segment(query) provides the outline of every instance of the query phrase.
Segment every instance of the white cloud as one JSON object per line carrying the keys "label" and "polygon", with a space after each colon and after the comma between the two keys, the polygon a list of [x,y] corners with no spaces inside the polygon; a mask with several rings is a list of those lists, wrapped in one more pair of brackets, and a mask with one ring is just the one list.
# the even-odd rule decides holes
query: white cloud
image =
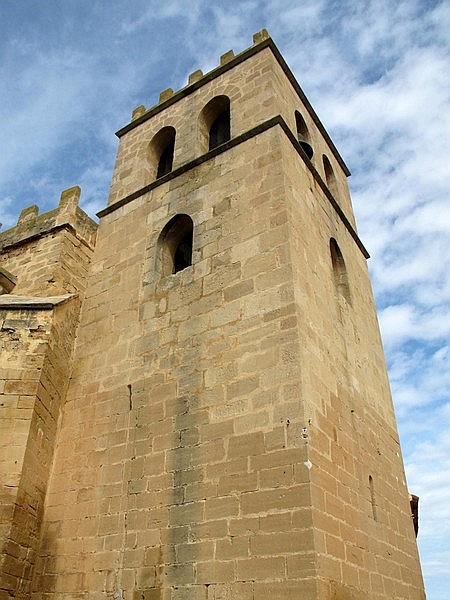
{"label": "white cloud", "polygon": [[17,221],[21,208],[14,204],[13,198],[9,197],[0,197],[0,229],[5,230],[14,225]]}
{"label": "white cloud", "polygon": [[394,348],[404,343],[412,340],[429,342],[450,339],[450,306],[437,306],[421,311],[417,306],[410,304],[398,304],[389,306],[379,312],[380,325],[384,342],[388,348]]}
{"label": "white cloud", "polygon": [[0,184],[3,185],[35,165],[45,161],[54,152],[54,148],[65,142],[75,124],[83,115],[84,97],[88,94],[94,80],[93,73],[86,73],[81,56],[70,56],[63,52],[48,56],[37,53],[33,62],[22,67],[20,78],[15,78],[12,86],[0,93],[0,118],[2,122],[2,145],[4,151],[0,165]]}
{"label": "white cloud", "polygon": [[153,1],[149,2],[147,6],[140,15],[131,18],[121,24],[121,34],[132,34],[139,30],[146,29],[155,22],[168,19],[181,18],[189,25],[197,25],[203,0],[192,0],[185,2],[178,0],[165,0],[165,2]]}

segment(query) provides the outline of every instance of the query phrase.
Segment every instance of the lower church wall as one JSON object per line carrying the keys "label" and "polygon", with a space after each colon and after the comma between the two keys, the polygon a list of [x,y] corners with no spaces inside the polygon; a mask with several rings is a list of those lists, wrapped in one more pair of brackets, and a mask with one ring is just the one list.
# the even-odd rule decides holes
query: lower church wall
{"label": "lower church wall", "polygon": [[0,313],[0,341],[1,345],[0,366],[0,375],[2,379],[0,399],[0,424],[2,428],[1,468],[2,492],[0,587],[5,598],[30,598],[30,584],[38,546],[48,480],[56,439],[57,424],[68,381],[73,337],[78,318],[79,307],[77,301],[68,303],[50,310],[5,310]]}

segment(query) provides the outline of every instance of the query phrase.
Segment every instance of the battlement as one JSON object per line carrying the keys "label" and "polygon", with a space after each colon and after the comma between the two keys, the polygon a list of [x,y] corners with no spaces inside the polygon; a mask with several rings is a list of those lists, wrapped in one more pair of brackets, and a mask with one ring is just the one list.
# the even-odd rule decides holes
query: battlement
{"label": "battlement", "polygon": [[[215,75],[216,71],[229,63],[234,59],[248,52],[248,48],[236,55],[232,49],[229,50],[220,56],[219,65],[205,74],[200,68],[189,74],[187,85],[176,92],[170,87],[160,92],[159,99],[156,104],[148,108],[143,105],[139,105],[132,111],[131,120],[132,122],[142,117],[174,96],[183,92],[185,89],[198,83],[205,79]],[[265,41],[271,39],[267,30],[264,28],[254,34],[252,47],[260,44]]]}
{"label": "battlement", "polygon": [[22,244],[62,228],[69,228],[75,231],[76,235],[91,247],[95,244],[96,233],[98,225],[78,206],[81,190],[79,186],[74,186],[61,192],[58,208],[40,214],[38,205],[32,205],[22,210],[15,226],[0,233],[0,252],[10,247]]}
{"label": "battlement", "polygon": [[[266,29],[253,34],[253,44],[236,55],[232,49],[221,55],[217,66],[205,73],[198,68],[187,76],[187,85],[175,91],[170,87],[162,91],[156,104],[149,108],[141,105],[133,110],[130,122],[115,133],[121,140],[111,184],[107,208],[98,213],[99,217],[133,199],[168,181],[167,177],[176,177],[199,164],[215,158],[207,152],[220,148],[220,152],[228,151],[233,144],[250,136],[260,135],[270,127],[280,125],[297,150],[297,145],[306,154],[300,153],[301,158],[321,187],[326,189],[334,199],[334,203],[343,214],[354,231],[355,225],[347,181],[350,172],[320,120]],[[219,116],[226,125],[220,143],[209,143],[209,134],[214,122],[217,128]],[[164,155],[165,163],[158,164]]]}

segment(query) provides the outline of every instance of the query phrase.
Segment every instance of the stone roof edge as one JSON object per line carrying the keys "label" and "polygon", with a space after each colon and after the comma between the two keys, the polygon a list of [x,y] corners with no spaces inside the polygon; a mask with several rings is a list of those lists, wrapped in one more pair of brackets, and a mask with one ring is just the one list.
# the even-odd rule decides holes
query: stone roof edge
{"label": "stone roof edge", "polygon": [[[32,233],[25,233],[24,236],[3,245],[1,245],[1,237],[0,240],[0,253],[36,240],[49,234],[61,231],[62,230],[67,230],[82,243],[89,248],[93,248],[93,246],[83,237],[78,234],[76,229],[69,221],[62,223],[53,225]],[[98,224],[89,217],[88,219],[98,227]],[[13,227],[5,231],[5,233],[14,228]]]}
{"label": "stone roof edge", "polygon": [[350,176],[350,171],[302,89],[288,65],[273,40],[269,37],[258,44],[244,50],[228,62],[215,68],[207,73],[199,80],[182,88],[167,99],[159,103],[148,110],[144,114],[127,124],[116,132],[116,136],[120,138],[128,132],[180,100],[189,95],[207,83],[240,64],[249,58],[266,48],[270,48],[291,84],[327,143],[331,151],[347,176]]}
{"label": "stone roof edge", "polygon": [[16,309],[21,310],[25,309],[30,310],[51,310],[56,306],[66,302],[77,295],[68,293],[60,296],[37,297],[33,296],[23,296],[8,294],[0,295],[0,309],[5,309],[12,310]]}

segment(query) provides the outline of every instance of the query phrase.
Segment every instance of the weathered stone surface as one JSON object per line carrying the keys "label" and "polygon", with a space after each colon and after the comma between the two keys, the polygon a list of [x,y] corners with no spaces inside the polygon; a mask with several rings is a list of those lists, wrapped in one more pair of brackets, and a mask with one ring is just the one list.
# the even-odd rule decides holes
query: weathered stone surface
{"label": "weathered stone surface", "polygon": [[14,288],[18,279],[11,273],[3,267],[0,267],[0,295],[9,294]]}
{"label": "weathered stone surface", "polygon": [[[389,388],[365,257],[313,172],[282,127],[274,126],[217,152],[103,217],[94,249],[95,229],[75,205],[78,192],[74,187],[63,197],[67,219],[60,208],[40,216],[35,209],[14,228],[0,235],[0,263],[17,276],[15,295],[36,298],[36,308],[0,304],[0,388],[2,496],[0,586],[5,599],[73,600],[86,597],[164,600],[300,599],[305,600],[424,599],[423,587]],[[122,136],[109,201],[111,205],[149,183],[148,144],[158,130],[169,124],[177,129],[173,169],[208,151],[196,128],[202,108],[216,95],[229,96],[233,138],[280,114],[296,135],[295,110],[303,114],[314,150],[312,165],[326,182],[322,153],[328,156],[336,177],[334,196],[349,220],[354,223],[344,170],[267,44],[243,62],[213,78],[206,75],[198,87]],[[175,214],[189,214],[194,224],[192,265],[175,273],[161,270],[165,226]],[[71,295],[71,300],[40,311],[39,300]],[[333,262],[329,239],[335,238],[343,258]],[[264,29],[254,40],[265,45]],[[350,288],[351,303],[341,291]]]}
{"label": "weathered stone surface", "polygon": [[234,52],[233,50],[229,50],[220,57],[220,64],[221,66],[226,64],[231,61],[234,57]]}
{"label": "weathered stone surface", "polygon": [[188,79],[188,83],[189,85],[194,83],[198,81],[203,77],[203,73],[202,70],[198,69],[197,70],[189,74]]}
{"label": "weathered stone surface", "polygon": [[[40,216],[36,207],[23,211],[17,226],[0,234],[0,262],[15,273],[14,294],[0,294],[0,585],[2,598],[30,598],[31,582],[39,543],[46,491],[56,443],[57,424],[65,397],[70,374],[72,351],[97,226],[77,207],[79,188],[72,188],[63,194],[60,208]],[[57,227],[60,215],[65,223],[68,217],[73,226],[79,225],[79,231]],[[50,586],[56,577],[46,574],[43,580]]]}
{"label": "weathered stone surface", "polygon": [[37,309],[42,309],[53,307],[63,303],[72,298],[75,297],[75,294],[67,294],[59,296],[43,296],[41,297],[13,295],[9,294],[7,295],[0,295],[0,309],[10,309],[15,308],[20,309],[24,308]]}

